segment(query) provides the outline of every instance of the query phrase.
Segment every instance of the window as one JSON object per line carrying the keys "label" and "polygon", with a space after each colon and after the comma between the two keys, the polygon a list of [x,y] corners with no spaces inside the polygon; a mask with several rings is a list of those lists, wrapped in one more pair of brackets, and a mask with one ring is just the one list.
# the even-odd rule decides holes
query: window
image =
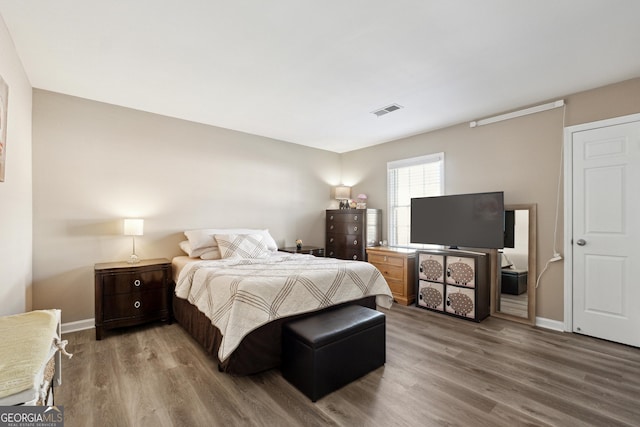
{"label": "window", "polygon": [[388,184],[388,238],[390,246],[399,246],[403,247],[418,246],[410,244],[410,212],[411,198],[443,195],[444,185],[444,153],[438,153],[419,157],[389,162],[387,166]]}

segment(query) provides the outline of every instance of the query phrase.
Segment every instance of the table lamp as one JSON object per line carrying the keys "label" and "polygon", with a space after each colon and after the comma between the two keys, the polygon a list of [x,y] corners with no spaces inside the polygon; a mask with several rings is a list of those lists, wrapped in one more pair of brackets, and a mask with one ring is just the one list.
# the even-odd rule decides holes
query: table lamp
{"label": "table lamp", "polygon": [[135,236],[143,236],[143,231],[144,219],[124,219],[124,235],[132,236],[133,246],[132,254],[127,262],[133,264],[140,262],[139,258],[135,252]]}

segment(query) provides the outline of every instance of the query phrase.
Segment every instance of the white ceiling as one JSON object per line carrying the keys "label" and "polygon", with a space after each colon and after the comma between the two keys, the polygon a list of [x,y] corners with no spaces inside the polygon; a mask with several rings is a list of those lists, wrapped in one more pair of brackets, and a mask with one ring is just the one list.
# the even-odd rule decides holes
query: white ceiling
{"label": "white ceiling", "polygon": [[[339,152],[344,152],[476,119],[599,86],[640,76],[640,0],[232,0],[0,0],[0,10],[33,87]],[[378,118],[370,112],[395,102],[405,108]]]}

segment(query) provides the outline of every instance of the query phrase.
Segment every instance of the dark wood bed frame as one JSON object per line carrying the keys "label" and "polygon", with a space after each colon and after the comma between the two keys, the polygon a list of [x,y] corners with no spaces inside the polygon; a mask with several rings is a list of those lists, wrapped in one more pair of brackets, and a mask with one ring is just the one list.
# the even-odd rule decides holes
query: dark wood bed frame
{"label": "dark wood bed frame", "polygon": [[[264,325],[253,331],[244,338],[237,349],[222,363],[218,362],[218,370],[235,375],[248,375],[279,367],[281,363],[281,331],[283,323],[295,319],[311,316],[320,312],[328,311],[342,306],[355,304],[375,309],[375,296],[369,296],[361,299],[343,303],[320,310],[308,313],[276,319]],[[173,315],[175,319],[197,342],[201,344],[207,353],[217,358],[218,351],[222,337],[221,333],[201,311],[185,299],[178,298],[173,295]]]}

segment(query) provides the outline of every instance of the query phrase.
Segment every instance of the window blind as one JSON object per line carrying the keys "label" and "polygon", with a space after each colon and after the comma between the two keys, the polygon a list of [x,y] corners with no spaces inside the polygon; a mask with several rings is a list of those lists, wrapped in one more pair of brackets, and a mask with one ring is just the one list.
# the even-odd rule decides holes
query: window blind
{"label": "window blind", "polygon": [[419,197],[438,196],[443,194],[444,184],[444,152],[429,155],[389,162],[387,165],[388,187],[388,238],[390,246],[399,246],[408,247],[420,245],[412,245],[410,241],[410,212],[411,198]]}

